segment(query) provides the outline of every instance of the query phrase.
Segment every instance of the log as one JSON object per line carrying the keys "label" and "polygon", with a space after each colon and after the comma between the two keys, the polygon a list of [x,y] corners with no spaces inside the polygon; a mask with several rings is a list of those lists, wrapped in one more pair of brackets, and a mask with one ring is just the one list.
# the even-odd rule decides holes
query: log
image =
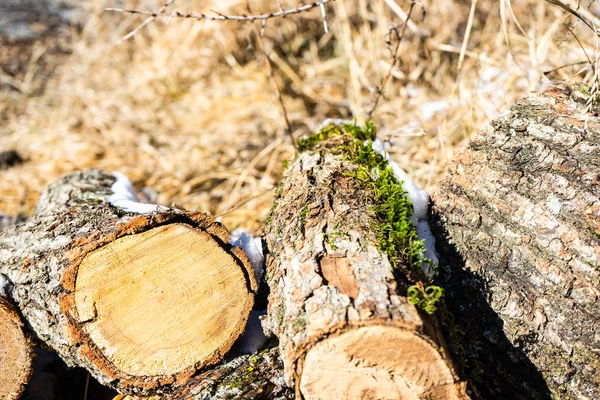
{"label": "log", "polygon": [[250,262],[242,249],[230,246],[228,231],[205,213],[176,211],[149,205],[138,205],[143,214],[127,211],[132,202],[113,190],[122,183],[111,174],[97,170],[69,174],[46,189],[39,201],[35,215],[24,224],[0,233],[0,272],[6,275],[13,285],[9,295],[37,336],[57,352],[67,365],[85,367],[101,383],[125,393],[147,395],[168,392],[180,385],[201,368],[219,361],[242,333],[252,307],[257,285]]}
{"label": "log", "polygon": [[0,399],[16,400],[19,399],[25,388],[26,384],[30,379],[32,371],[32,356],[33,352],[31,343],[24,333],[21,319],[17,312],[5,296],[0,295]]}
{"label": "log", "polygon": [[[421,253],[417,254],[416,233],[410,221],[412,206],[403,193],[401,183],[394,178],[386,160],[374,152],[371,145],[374,135],[373,127],[363,128],[348,124],[340,126],[332,125],[301,142],[299,153],[287,170],[266,226],[266,237],[269,253],[266,258],[267,278],[271,290],[265,327],[279,338],[287,384],[294,388],[298,399],[390,399],[403,398],[452,399],[467,398],[446,349],[435,318],[417,309],[406,297],[412,284],[426,282],[420,269]],[[383,193],[389,193],[388,198],[382,199]]]}
{"label": "log", "polygon": [[286,387],[283,378],[283,368],[277,347],[272,346],[254,355],[250,354],[238,356],[192,378],[181,388],[176,392],[168,396],[165,400],[226,400],[230,399],[267,400],[289,400],[294,399],[294,392]]}
{"label": "log", "polygon": [[600,141],[600,120],[596,114],[586,114],[587,90],[560,85],[551,88],[542,95],[533,94],[514,105],[511,111],[497,119],[457,157],[456,164],[438,185],[434,194],[437,242],[441,261],[440,283],[447,288],[446,301],[459,329],[466,332],[462,342],[467,363],[480,370],[477,385],[482,396],[490,398],[513,398],[516,392],[524,398],[600,399]]}

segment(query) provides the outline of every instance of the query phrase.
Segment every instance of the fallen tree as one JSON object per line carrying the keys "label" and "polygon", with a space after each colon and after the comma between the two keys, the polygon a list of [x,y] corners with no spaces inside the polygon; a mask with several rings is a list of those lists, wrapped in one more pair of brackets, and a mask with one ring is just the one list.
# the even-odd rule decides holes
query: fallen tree
{"label": "fallen tree", "polygon": [[600,398],[600,211],[600,121],[597,116],[585,112],[588,95],[585,88],[572,89],[565,86],[555,86],[541,95],[533,94],[514,105],[510,112],[493,121],[456,159],[456,164],[438,185],[434,195],[437,242],[442,263],[440,282],[447,289],[446,302],[459,328],[463,330],[464,357],[471,371],[478,370],[475,382],[483,398],[514,398],[515,392],[526,398]]}
{"label": "fallen tree", "polygon": [[288,384],[296,389],[297,398],[324,399],[465,398],[464,385],[459,381],[434,317],[419,310],[407,297],[411,290],[424,294],[413,286],[415,282],[427,282],[421,263],[433,263],[423,257],[424,251],[411,221],[412,206],[386,159],[372,148],[375,130],[369,125],[365,128],[347,124],[340,126],[331,125],[300,143],[299,153],[287,170],[267,226],[267,275],[270,288],[267,328],[278,337]]}
{"label": "fallen tree", "polygon": [[[137,205],[116,190],[120,184],[113,175],[94,170],[69,175],[47,188],[40,198],[35,215],[24,224],[0,233],[0,271],[7,279],[9,296],[38,338],[55,350],[68,365],[86,367],[99,382],[125,392],[144,394],[167,392],[182,384],[199,369],[219,361],[242,333],[252,307],[257,286],[253,270],[243,249],[228,245],[229,235],[226,229],[204,213],[180,212],[148,205]],[[135,211],[152,212],[145,214],[126,211],[129,206]]]}

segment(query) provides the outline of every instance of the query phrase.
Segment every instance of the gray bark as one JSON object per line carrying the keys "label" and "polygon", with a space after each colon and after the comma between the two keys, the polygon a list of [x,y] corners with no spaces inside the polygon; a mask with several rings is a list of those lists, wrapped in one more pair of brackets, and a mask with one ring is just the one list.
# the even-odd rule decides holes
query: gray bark
{"label": "gray bark", "polygon": [[469,369],[482,371],[475,383],[484,398],[514,398],[516,393],[525,398],[569,398],[592,399],[600,398],[600,246],[600,119],[585,112],[584,95],[565,87],[554,87],[542,95],[531,95],[513,106],[510,112],[497,119],[458,156],[456,164],[438,185],[434,195],[438,245],[443,265],[440,282],[447,288],[447,305],[460,329],[465,331],[463,342]]}
{"label": "gray bark", "polygon": [[[0,233],[0,272],[6,275],[10,282],[9,295],[36,336],[56,351],[67,365],[85,367],[101,383],[121,391],[142,394],[169,391],[173,385],[179,384],[197,370],[195,366],[175,376],[130,376],[112,365],[98,346],[86,334],[75,316],[74,307],[75,282],[78,264],[87,253],[121,236],[144,231],[163,224],[178,222],[202,229],[227,248],[228,234],[226,229],[202,213],[163,211],[142,215],[124,212],[120,209],[109,204],[108,199],[112,195],[111,186],[115,181],[113,175],[97,170],[89,170],[68,175],[46,189],[41,196],[34,216],[25,223]],[[233,249],[234,259],[249,269],[247,260],[239,262],[239,249]]]}
{"label": "gray bark", "polygon": [[[346,173],[356,171],[356,165],[335,154],[351,137],[325,139],[316,150],[300,153],[287,170],[277,199],[271,213],[266,236],[269,252],[267,259],[267,277],[271,291],[269,299],[267,328],[278,337],[288,385],[294,386],[299,394],[305,356],[318,343],[361,327],[386,326],[398,327],[427,338],[447,363],[446,367],[452,371],[451,362],[446,357],[442,338],[438,335],[435,319],[420,313],[406,300],[407,289],[411,284],[401,267],[391,265],[387,255],[379,250],[377,236],[373,228],[375,221],[372,196],[357,180]],[[328,398],[328,393],[319,393],[320,398]],[[357,355],[356,364],[361,362]]]}
{"label": "gray bark", "polygon": [[290,400],[295,398],[293,391],[285,386],[283,375],[283,368],[277,347],[271,347],[253,355],[244,355],[228,360],[217,366],[192,378],[181,388],[175,393],[169,396],[166,400],[232,400],[236,399],[271,400]]}

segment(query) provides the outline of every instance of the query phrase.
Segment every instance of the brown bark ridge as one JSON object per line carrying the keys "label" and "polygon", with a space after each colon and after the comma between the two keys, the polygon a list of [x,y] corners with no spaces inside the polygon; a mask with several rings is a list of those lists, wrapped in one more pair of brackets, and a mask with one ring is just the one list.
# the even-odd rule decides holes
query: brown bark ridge
{"label": "brown bark ridge", "polygon": [[409,282],[397,266],[392,266],[386,254],[380,250],[374,228],[373,197],[356,177],[350,176],[358,167],[344,158],[342,149],[353,137],[345,134],[320,141],[314,149],[300,152],[287,169],[266,228],[266,237],[269,253],[266,258],[267,278],[271,291],[269,298],[268,317],[264,325],[279,338],[287,384],[294,388],[298,399],[396,399],[401,398],[452,399],[465,398],[464,387],[458,380],[433,317],[419,312],[406,298]]}
{"label": "brown bark ridge", "polygon": [[85,367],[101,383],[126,393],[147,394],[165,393],[180,385],[201,368],[219,361],[243,331],[252,307],[257,284],[248,259],[242,249],[230,246],[228,231],[206,214],[161,209],[145,214],[130,213],[109,203],[115,177],[97,169],[69,174],[47,188],[41,197],[34,216],[25,223],[0,234],[0,271],[6,275],[13,285],[10,296],[36,335],[56,351],[68,365]]}
{"label": "brown bark ridge", "polygon": [[290,400],[295,398],[293,391],[285,386],[285,382],[283,378],[283,367],[277,347],[271,347],[253,355],[242,355],[222,363],[214,368],[193,377],[181,388],[166,398],[166,400],[226,400],[230,399],[267,400]]}
{"label": "brown bark ridge", "polygon": [[16,400],[20,397],[32,373],[32,345],[23,332],[23,325],[17,312],[5,296],[0,295],[0,399]]}
{"label": "brown bark ridge", "polygon": [[525,398],[600,399],[600,170],[600,118],[585,112],[585,89],[574,89],[558,84],[541,95],[533,94],[514,105],[511,111],[497,119],[458,156],[456,164],[439,184],[433,196],[438,223],[437,236],[441,260],[447,262],[442,274],[447,290],[446,301],[460,328],[465,331],[465,353],[471,365],[480,368],[480,392],[494,398],[515,398],[515,394]]}

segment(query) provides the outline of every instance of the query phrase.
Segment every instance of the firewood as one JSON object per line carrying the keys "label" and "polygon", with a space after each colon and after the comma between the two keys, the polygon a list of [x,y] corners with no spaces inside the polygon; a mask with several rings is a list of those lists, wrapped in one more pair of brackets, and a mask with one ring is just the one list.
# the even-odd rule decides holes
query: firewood
{"label": "firewood", "polygon": [[600,397],[600,118],[585,111],[588,98],[585,88],[570,88],[563,85],[551,87],[544,95],[533,94],[514,105],[510,112],[497,119],[457,157],[456,164],[438,185],[433,197],[438,221],[436,232],[443,267],[441,273],[447,292],[446,301],[459,329],[465,332],[463,343],[466,362],[479,369],[478,387],[482,396],[492,398],[514,398],[515,394],[531,399],[547,397],[593,399]]}
{"label": "firewood", "polygon": [[0,295],[0,399],[16,400],[20,397],[32,373],[32,348],[30,342],[23,332],[23,325],[17,312],[5,296]]}
{"label": "firewood", "polygon": [[[422,256],[411,221],[412,205],[404,199],[400,182],[390,177],[391,170],[382,156],[374,153],[370,141],[374,139],[372,129],[349,125],[332,125],[301,142],[299,153],[286,172],[267,225],[267,278],[271,289],[266,327],[279,338],[287,383],[295,389],[299,399],[328,399],[467,398],[446,349],[434,317],[418,309],[408,300],[410,289],[427,281],[421,269]],[[395,204],[381,204],[381,193],[386,190],[396,194],[384,200]],[[385,237],[399,239],[399,243],[385,243]],[[381,213],[391,217],[387,224],[381,220]]]}
{"label": "firewood", "polygon": [[[148,395],[169,392],[203,367],[218,362],[242,333],[253,305],[257,284],[249,261],[242,249],[230,246],[228,231],[207,214],[195,212],[183,212],[147,205],[139,208],[149,212],[138,214],[111,204],[110,199],[116,195],[111,188],[118,183],[113,175],[97,170],[69,174],[45,190],[40,199],[34,216],[24,224],[0,233],[0,272],[6,274],[13,286],[10,296],[39,339],[52,347],[69,366],[85,367],[101,383],[125,393]],[[112,203],[129,206],[130,200]]]}

